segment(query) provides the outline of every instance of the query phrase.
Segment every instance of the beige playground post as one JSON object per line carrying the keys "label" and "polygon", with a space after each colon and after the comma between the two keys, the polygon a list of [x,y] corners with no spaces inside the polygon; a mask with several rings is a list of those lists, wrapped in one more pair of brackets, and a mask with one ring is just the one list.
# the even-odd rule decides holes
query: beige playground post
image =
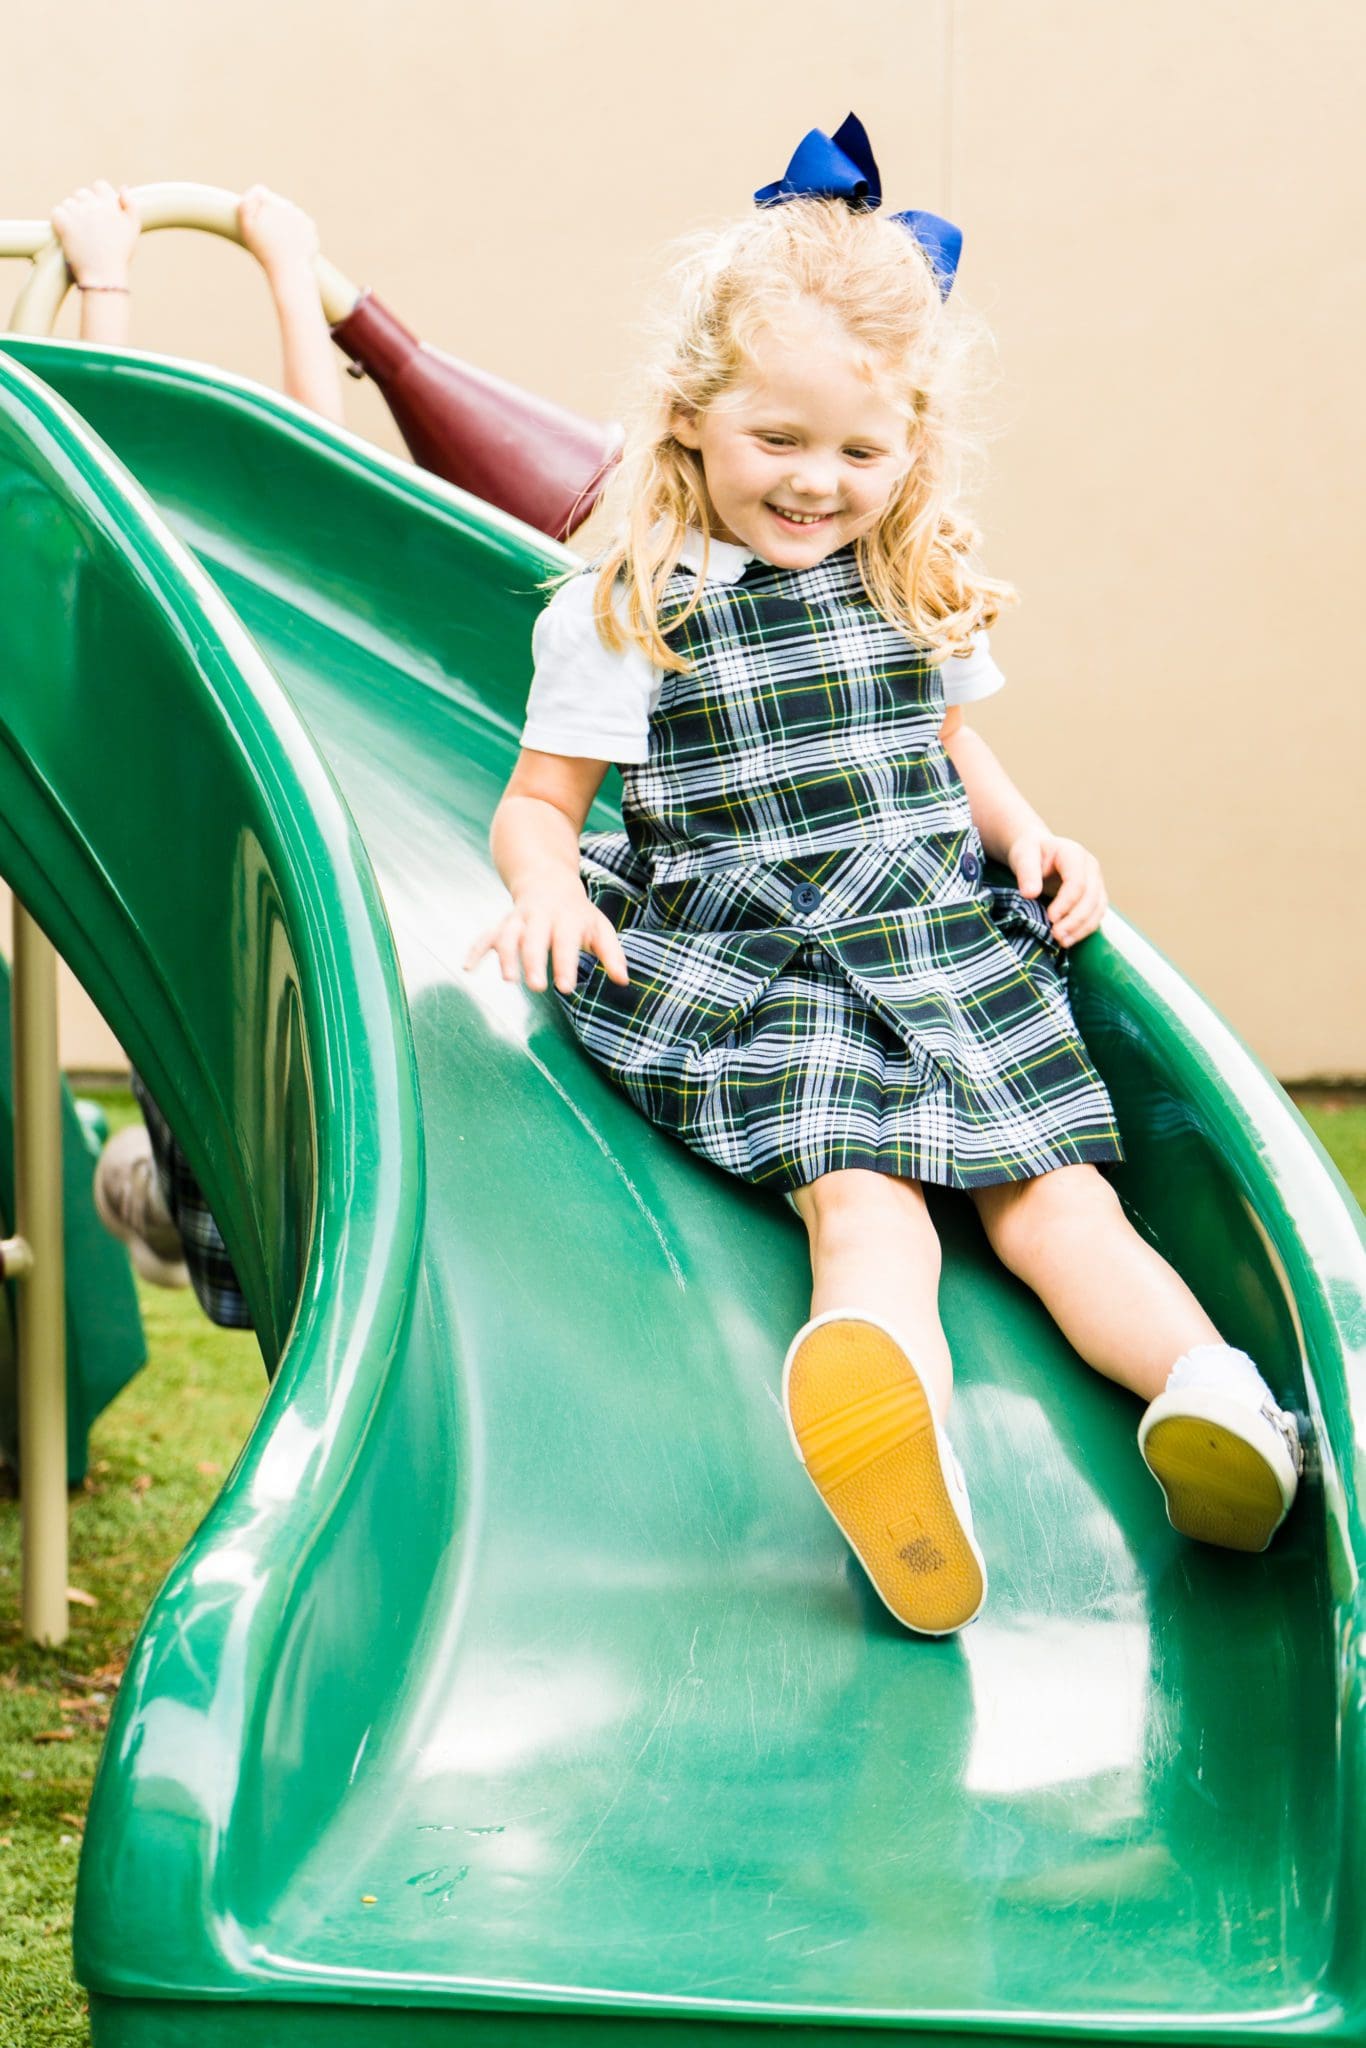
{"label": "beige playground post", "polygon": [[18,1279],[19,1453],[20,1457],[22,1573],[21,1614],[24,1636],[41,1645],[58,1646],[68,1634],[67,1427],[60,1072],[57,1059],[57,957],[49,940],[16,901],[14,905],[12,1003],[16,1236],[0,1246],[5,1276]]}

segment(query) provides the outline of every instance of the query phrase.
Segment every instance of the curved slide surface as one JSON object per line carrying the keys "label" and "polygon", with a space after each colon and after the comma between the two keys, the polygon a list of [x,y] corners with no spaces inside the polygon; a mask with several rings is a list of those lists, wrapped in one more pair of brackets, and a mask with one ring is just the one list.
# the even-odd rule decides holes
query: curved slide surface
{"label": "curved slide surface", "polygon": [[993,1579],[983,1619],[943,1644],[906,1638],[867,1591],[791,1452],[776,1401],[780,1358],[807,1305],[803,1234],[783,1202],[722,1175],[650,1127],[578,1050],[553,1000],[459,963],[504,896],[487,856],[487,822],[516,750],[539,580],[565,557],[541,538],[246,382],[165,359],[8,337],[0,377],[0,865],[100,1002],[186,1141],[245,1281],[274,1378],[252,1437],[141,1629],[103,1756],[81,1864],[75,1947],[99,2045],[480,2042],[691,2042],[736,2024],[850,2044],[876,2029],[981,2039],[1359,2040],[1363,2001],[1362,1419],[1366,1414],[1366,1271],[1358,1212],[1285,1097],[1175,972],[1117,917],[1076,963],[1076,1003],[1126,1132],[1125,1201],[1299,1410],[1315,1449],[1296,1513],[1266,1558],[1229,1557],[1175,1538],[1135,1448],[1136,1404],[1083,1369],[1030,1296],[990,1259],[966,1201],[941,1197],[945,1319],[962,1374],[956,1430]]}

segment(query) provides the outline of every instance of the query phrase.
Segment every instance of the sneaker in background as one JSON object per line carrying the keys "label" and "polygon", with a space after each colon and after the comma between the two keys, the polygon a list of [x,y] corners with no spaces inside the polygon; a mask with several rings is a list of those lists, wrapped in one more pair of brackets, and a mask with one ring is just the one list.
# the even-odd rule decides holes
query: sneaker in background
{"label": "sneaker in background", "polygon": [[173,1289],[190,1285],[181,1239],[160,1192],[148,1130],[140,1123],[121,1130],[104,1145],[95,1168],[93,1187],[96,1208],[104,1228],[127,1245],[135,1270],[150,1283]]}

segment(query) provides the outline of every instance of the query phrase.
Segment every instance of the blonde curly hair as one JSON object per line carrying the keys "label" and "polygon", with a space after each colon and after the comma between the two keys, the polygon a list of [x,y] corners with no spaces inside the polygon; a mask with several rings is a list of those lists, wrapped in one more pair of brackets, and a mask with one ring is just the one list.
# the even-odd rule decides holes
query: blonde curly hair
{"label": "blonde curly hair", "polygon": [[661,624],[660,604],[690,525],[708,536],[712,522],[701,456],[675,438],[674,421],[680,409],[701,416],[757,362],[766,330],[779,331],[797,302],[810,302],[836,317],[867,368],[881,376],[893,403],[905,413],[914,457],[874,528],[856,541],[858,566],[870,602],[939,660],[968,649],[974,631],[991,625],[1015,592],[984,574],[974,555],[980,537],[957,503],[968,450],[967,401],[982,334],[980,324],[943,299],[932,261],[903,226],[838,200],[801,199],[760,209],[723,228],[700,231],[675,245],[667,293],[630,412],[621,458],[584,532],[599,538],[593,615],[602,641],[615,652],[637,644],[658,667],[679,671],[689,666],[663,637],[701,602],[703,577],[688,604]]}

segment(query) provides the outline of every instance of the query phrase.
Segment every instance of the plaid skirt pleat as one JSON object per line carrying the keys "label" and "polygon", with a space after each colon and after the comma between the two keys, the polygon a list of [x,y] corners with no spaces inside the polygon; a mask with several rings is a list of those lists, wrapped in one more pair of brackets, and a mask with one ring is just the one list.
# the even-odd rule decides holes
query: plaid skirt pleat
{"label": "plaid skirt pleat", "polygon": [[964,1189],[1028,1178],[1064,1165],[1123,1159],[1112,1103],[1071,1018],[1064,954],[1041,906],[1020,894],[1007,870],[988,864],[960,782],[936,739],[944,708],[938,673],[864,602],[847,557],[808,571],[746,573],[745,587],[711,593],[681,635],[694,672],[667,678],[652,727],[650,762],[625,769],[624,831],[583,834],[579,869],[589,895],[619,932],[631,979],[623,986],[585,951],[574,990],[555,992],[576,1038],[650,1120],[729,1173],[780,1190],[856,1166]]}

